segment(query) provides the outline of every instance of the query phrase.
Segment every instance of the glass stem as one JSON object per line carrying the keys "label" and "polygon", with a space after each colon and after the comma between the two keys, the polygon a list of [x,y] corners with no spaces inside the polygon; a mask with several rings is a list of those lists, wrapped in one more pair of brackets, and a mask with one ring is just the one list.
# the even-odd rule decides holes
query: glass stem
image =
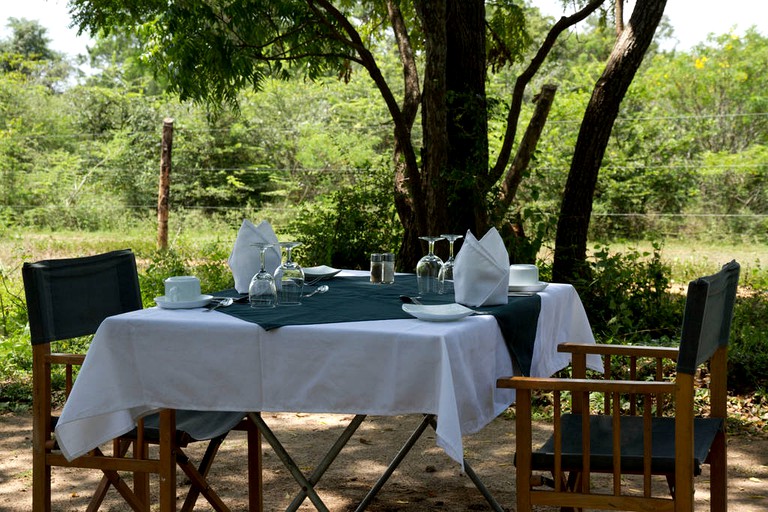
{"label": "glass stem", "polygon": [[265,258],[266,248],[262,248],[260,252],[260,256],[261,272],[265,272]]}

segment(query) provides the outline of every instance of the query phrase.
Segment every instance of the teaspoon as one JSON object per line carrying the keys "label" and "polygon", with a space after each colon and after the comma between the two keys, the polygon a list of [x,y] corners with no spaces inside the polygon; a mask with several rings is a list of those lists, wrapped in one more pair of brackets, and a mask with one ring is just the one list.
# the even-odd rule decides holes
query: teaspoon
{"label": "teaspoon", "polygon": [[207,311],[212,311],[220,307],[225,307],[229,306],[234,302],[234,298],[225,298],[221,300],[215,305],[206,310]]}
{"label": "teaspoon", "polygon": [[321,294],[326,292],[330,289],[328,285],[321,285],[310,293],[303,295],[303,298],[307,298],[312,296],[316,294]]}

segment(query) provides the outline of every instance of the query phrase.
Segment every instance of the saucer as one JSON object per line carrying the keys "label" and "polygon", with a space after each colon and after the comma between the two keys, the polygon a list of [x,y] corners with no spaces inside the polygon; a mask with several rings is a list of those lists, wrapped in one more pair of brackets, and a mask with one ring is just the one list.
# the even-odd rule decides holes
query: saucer
{"label": "saucer", "polygon": [[337,269],[324,265],[320,266],[303,268],[306,281],[307,280],[319,280],[328,279],[333,277],[341,271],[340,269]]}
{"label": "saucer", "polygon": [[161,296],[154,299],[158,306],[164,309],[189,309],[203,307],[209,304],[214,297],[210,295],[200,295],[197,299],[189,301],[169,301],[166,296]]}
{"label": "saucer", "polygon": [[430,305],[402,304],[403,311],[421,320],[436,322],[452,321],[460,319],[475,313],[475,311],[457,303],[450,304]]}
{"label": "saucer", "polygon": [[508,292],[521,293],[519,292],[528,293],[533,293],[543,291],[549,284],[544,282],[539,281],[537,284],[525,285],[514,285],[510,284],[508,287]]}

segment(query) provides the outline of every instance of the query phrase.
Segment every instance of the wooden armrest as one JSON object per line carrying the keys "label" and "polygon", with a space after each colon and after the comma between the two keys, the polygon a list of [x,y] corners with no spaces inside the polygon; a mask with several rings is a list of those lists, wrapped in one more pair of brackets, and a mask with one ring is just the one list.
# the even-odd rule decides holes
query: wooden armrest
{"label": "wooden armrest", "polygon": [[519,377],[515,376],[497,379],[497,387],[534,390],[547,390],[581,392],[587,391],[609,393],[628,393],[643,394],[674,393],[676,385],[674,382],[660,381],[613,380],[569,379],[534,377]]}
{"label": "wooden armrest", "polygon": [[678,356],[679,351],[677,347],[665,347],[630,345],[588,344],[570,343],[563,343],[558,345],[557,352],[567,352],[573,354],[581,354],[614,355],[631,357],[656,358],[666,358],[676,360]]}
{"label": "wooden armrest", "polygon": [[85,358],[84,354],[56,353],[52,353],[47,356],[47,359],[50,364],[71,365],[82,365]]}

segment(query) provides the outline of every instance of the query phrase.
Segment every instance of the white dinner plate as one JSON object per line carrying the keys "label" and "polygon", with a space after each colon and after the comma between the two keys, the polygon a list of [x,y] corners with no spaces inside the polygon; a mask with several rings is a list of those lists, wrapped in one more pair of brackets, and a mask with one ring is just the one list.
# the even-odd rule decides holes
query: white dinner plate
{"label": "white dinner plate", "polygon": [[164,296],[156,297],[154,300],[159,307],[166,309],[189,309],[203,307],[209,304],[214,297],[211,295],[200,295],[196,300],[188,301],[180,301],[174,302],[169,300]]}
{"label": "white dinner plate", "polygon": [[317,280],[328,279],[338,274],[342,270],[337,269],[324,265],[320,266],[303,268],[305,280]]}
{"label": "white dinner plate", "polygon": [[543,291],[549,284],[544,282],[539,281],[536,285],[509,285],[508,291],[514,293],[533,293]]}
{"label": "white dinner plate", "polygon": [[403,311],[421,320],[437,322],[452,321],[460,319],[473,314],[475,311],[457,303],[450,304],[430,305],[404,304],[402,306]]}

